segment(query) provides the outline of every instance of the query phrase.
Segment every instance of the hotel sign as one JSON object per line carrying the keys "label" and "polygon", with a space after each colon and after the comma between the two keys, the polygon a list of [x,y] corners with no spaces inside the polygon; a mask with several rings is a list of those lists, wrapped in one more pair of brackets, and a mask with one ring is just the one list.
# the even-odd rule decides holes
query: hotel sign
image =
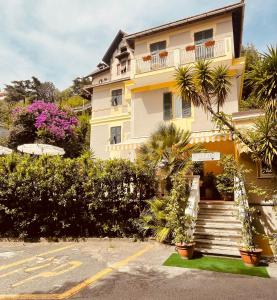
{"label": "hotel sign", "polygon": [[196,162],[209,161],[220,160],[220,152],[205,152],[201,153],[193,153],[192,156],[192,161]]}

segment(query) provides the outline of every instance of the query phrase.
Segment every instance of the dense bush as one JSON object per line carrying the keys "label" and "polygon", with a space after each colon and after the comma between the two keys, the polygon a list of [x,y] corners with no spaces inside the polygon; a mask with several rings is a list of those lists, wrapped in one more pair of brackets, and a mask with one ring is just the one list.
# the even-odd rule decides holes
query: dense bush
{"label": "dense bush", "polygon": [[140,213],[145,208],[145,200],[153,196],[153,177],[150,172],[143,171],[133,163],[123,160],[110,160],[104,161],[92,160],[87,154],[75,159],[56,157],[43,157],[34,158],[27,155],[14,154],[0,158],[0,236],[29,237],[37,237],[92,236],[110,236],[117,237],[139,235],[139,224],[138,220]]}

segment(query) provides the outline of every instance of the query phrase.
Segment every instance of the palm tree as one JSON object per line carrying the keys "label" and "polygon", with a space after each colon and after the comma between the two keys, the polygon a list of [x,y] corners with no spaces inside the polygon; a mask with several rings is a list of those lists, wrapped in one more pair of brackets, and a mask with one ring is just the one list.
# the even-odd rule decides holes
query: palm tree
{"label": "palm tree", "polygon": [[[273,159],[276,159],[276,150],[272,150],[270,143],[263,145],[269,148],[263,153],[272,153],[266,158],[260,155],[260,151],[258,151],[257,144],[253,143],[253,138],[241,132],[235,128],[231,121],[220,108],[222,108],[230,91],[231,83],[228,67],[224,66],[219,66],[211,67],[211,62],[207,61],[199,61],[195,63],[194,67],[180,67],[176,73],[176,83],[180,93],[184,99],[191,100],[195,107],[201,107],[212,115],[219,128],[228,128],[232,135],[246,145],[252,152],[256,159],[261,159],[271,167]],[[262,71],[258,68],[256,72],[256,83],[261,85],[260,87],[255,89],[255,93],[261,97],[268,97],[264,99],[269,99],[271,110],[276,112],[276,95],[277,77],[276,73],[277,57],[277,49],[270,49],[269,54],[264,55]],[[252,73],[253,83],[255,76]],[[263,84],[267,84],[267,86],[262,87]]]}
{"label": "palm tree", "polygon": [[144,165],[151,166],[154,168],[158,168],[163,169],[164,178],[165,180],[174,174],[182,170],[191,168],[191,154],[198,149],[200,149],[199,145],[194,145],[190,144],[190,132],[176,127],[173,123],[168,124],[170,125],[163,124],[159,126],[158,130],[151,135],[148,141],[139,148],[138,153],[138,162]]}
{"label": "palm tree", "polygon": [[246,75],[247,82],[252,91],[251,96],[255,97],[259,102],[263,104],[263,108],[265,108],[272,116],[276,122],[277,116],[277,46],[268,46],[268,53],[261,53],[261,60],[251,66],[251,70]]}

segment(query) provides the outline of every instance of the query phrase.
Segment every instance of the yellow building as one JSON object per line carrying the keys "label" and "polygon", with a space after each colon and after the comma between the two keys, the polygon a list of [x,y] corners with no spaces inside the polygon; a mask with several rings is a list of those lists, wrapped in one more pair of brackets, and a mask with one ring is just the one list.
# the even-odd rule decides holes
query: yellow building
{"label": "yellow building", "polygon": [[[201,14],[131,34],[119,31],[104,56],[96,71],[88,75],[93,83],[85,88],[92,94],[91,147],[97,158],[125,158],[133,160],[136,155],[136,150],[158,127],[163,122],[174,122],[177,126],[192,131],[191,143],[201,142],[207,150],[224,154],[233,154],[239,156],[231,135],[219,132],[208,114],[200,108],[196,107],[182,100],[176,90],[174,75],[178,66],[191,65],[199,59],[209,59],[213,65],[223,64],[228,66],[230,70],[232,87],[222,111],[228,114],[234,114],[238,123],[243,119],[236,115],[239,109],[239,103],[242,91],[244,68],[244,59],[240,55],[242,39],[244,12],[244,1]],[[220,169],[214,160],[203,164],[203,173],[219,173]]]}

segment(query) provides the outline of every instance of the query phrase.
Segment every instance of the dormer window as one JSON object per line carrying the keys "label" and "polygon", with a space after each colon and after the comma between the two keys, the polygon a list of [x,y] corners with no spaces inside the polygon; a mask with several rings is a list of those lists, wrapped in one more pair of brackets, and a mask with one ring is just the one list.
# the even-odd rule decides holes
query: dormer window
{"label": "dormer window", "polygon": [[121,54],[122,53],[127,51],[127,47],[126,46],[122,46],[120,49]]}
{"label": "dormer window", "polygon": [[111,102],[112,106],[117,106],[122,104],[122,89],[116,89],[118,90],[113,90],[112,93],[112,97]]}

